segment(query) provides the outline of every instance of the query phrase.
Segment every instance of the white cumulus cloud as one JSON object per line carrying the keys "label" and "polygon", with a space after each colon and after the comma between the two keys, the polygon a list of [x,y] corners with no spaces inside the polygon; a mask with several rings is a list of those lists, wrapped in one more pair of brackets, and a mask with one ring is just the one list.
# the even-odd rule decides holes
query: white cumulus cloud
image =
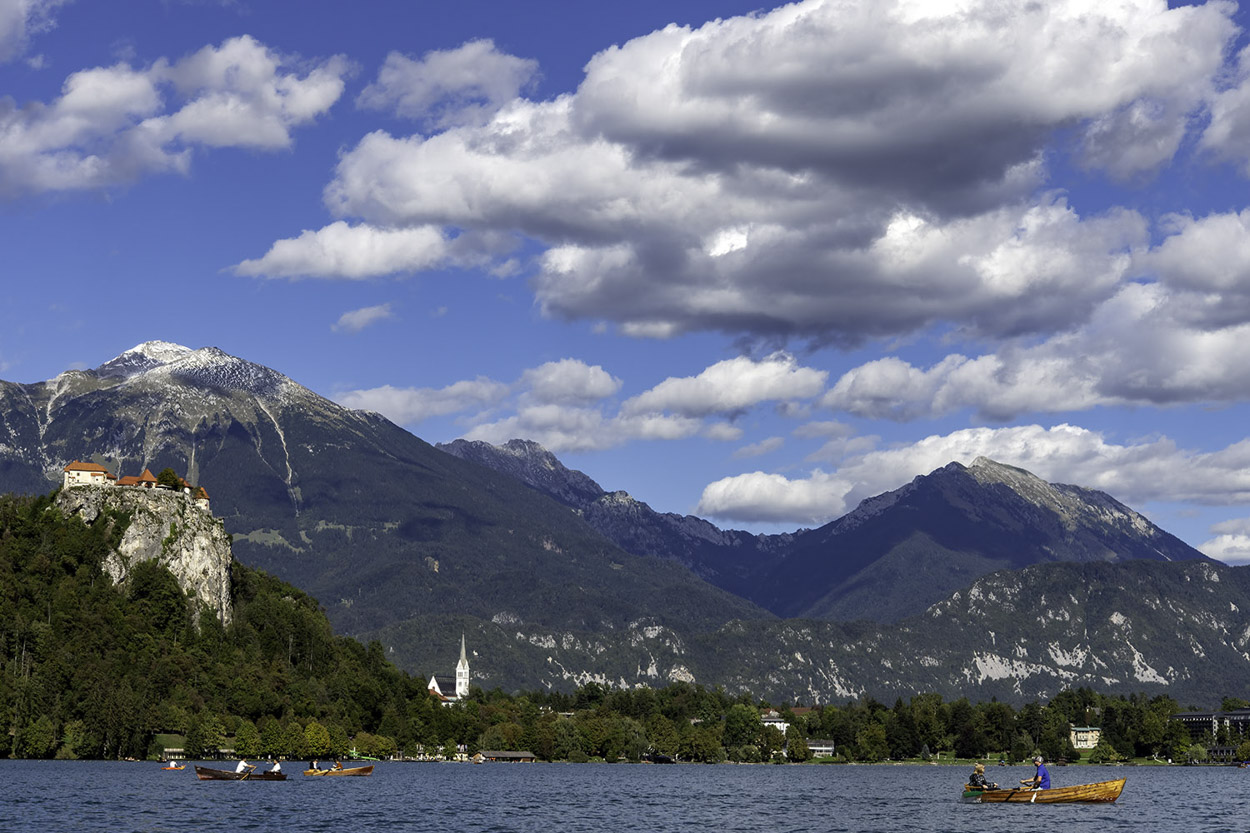
{"label": "white cumulus cloud", "polygon": [[0,100],[0,193],[11,194],[95,188],[129,182],[145,174],[186,170],[195,147],[246,147],[269,150],[290,146],[292,129],[310,122],[329,109],[342,94],[348,63],[338,56],[313,65],[302,75],[288,67],[289,61],[245,34],[172,62],[163,58],[139,69],[124,63],[74,72],[65,80],[60,97],[49,103],[36,102],[19,108],[9,99]]}
{"label": "white cumulus cloud", "polygon": [[367,389],[348,391],[334,398],[341,404],[350,408],[374,411],[401,425],[411,425],[428,418],[488,407],[496,403],[508,394],[508,386],[485,377],[461,381],[441,388],[400,388],[388,385]]}
{"label": "white cumulus cloud", "polygon": [[299,278],[329,276],[354,280],[365,279],[381,274],[415,271],[442,263],[450,256],[452,248],[440,229],[430,226],[396,229],[381,229],[366,225],[351,226],[341,220],[316,231],[305,230],[298,237],[276,241],[262,258],[242,261],[233,268],[237,275]]}
{"label": "white cumulus cloud", "polygon": [[399,116],[421,119],[441,128],[462,124],[480,124],[534,83],[538,73],[538,62],[516,57],[499,51],[491,39],[469,41],[457,49],[429,51],[418,60],[394,51],[388,55],[375,82],[366,87],[356,101],[360,106],[375,109],[391,109]]}
{"label": "white cumulus cloud", "polygon": [[688,416],[701,416],[739,412],[762,402],[812,398],[822,393],[828,373],[824,371],[800,366],[794,357],[785,353],[776,353],[761,360],[739,357],[716,363],[693,377],[670,377],[647,391],[626,401],[622,409],[625,413],[636,414],[669,411]]}
{"label": "white cumulus cloud", "polygon": [[591,366],[577,359],[567,358],[524,371],[519,382],[527,389],[530,398],[545,403],[585,404],[599,401],[615,394],[621,387],[622,381],[610,374],[599,365]]}
{"label": "white cumulus cloud", "polygon": [[8,61],[22,54],[31,35],[48,29],[55,25],[53,12],[69,0],[0,0],[0,62]]}
{"label": "white cumulus cloud", "polygon": [[[1084,164],[1126,177],[1165,164],[1216,91],[1225,48],[1236,32],[1225,4],[1172,8],[1163,0],[1099,4],[1066,0],[1034,3],[807,0],[761,14],[657,31],[594,55],[578,90],[548,101],[488,98],[495,112],[483,123],[458,122],[431,136],[371,133],[343,155],[324,197],[332,214],[387,228],[435,226],[526,237],[542,249],[532,284],[544,313],[613,322],[629,335],[661,338],[699,329],[845,343],[947,323],[990,337],[1050,332],[1078,325],[1124,281],[1129,249],[1144,242],[1144,221],[1129,211],[1081,218],[1057,196],[1034,196],[1046,180],[1045,152],[1058,131],[1075,131]],[[394,60],[395,77],[414,75],[415,110],[453,84],[430,57]],[[397,104],[404,85],[380,80],[367,98]],[[438,57],[457,65],[468,45]]]}

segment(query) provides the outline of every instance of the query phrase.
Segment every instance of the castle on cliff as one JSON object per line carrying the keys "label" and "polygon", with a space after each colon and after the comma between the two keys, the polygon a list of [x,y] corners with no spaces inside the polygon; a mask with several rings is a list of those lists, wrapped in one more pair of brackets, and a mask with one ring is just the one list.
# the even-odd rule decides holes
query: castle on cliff
{"label": "castle on cliff", "polygon": [[[160,485],[157,478],[146,467],[139,476],[125,476],[118,478],[102,465],[74,460],[63,468],[63,488],[69,488],[74,486],[127,487],[157,489],[167,489],[168,487]],[[191,486],[185,479],[179,478],[182,492],[192,498],[198,506],[210,511],[209,497],[207,491],[201,486]]]}

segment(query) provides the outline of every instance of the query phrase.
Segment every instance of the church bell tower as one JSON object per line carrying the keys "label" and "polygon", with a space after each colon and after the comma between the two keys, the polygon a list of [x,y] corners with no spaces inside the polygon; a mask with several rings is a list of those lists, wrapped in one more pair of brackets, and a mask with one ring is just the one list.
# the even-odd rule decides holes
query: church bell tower
{"label": "church bell tower", "polygon": [[462,699],[467,697],[469,692],[469,664],[467,658],[465,638],[462,633],[462,641],[460,658],[456,666],[455,695],[457,699]]}

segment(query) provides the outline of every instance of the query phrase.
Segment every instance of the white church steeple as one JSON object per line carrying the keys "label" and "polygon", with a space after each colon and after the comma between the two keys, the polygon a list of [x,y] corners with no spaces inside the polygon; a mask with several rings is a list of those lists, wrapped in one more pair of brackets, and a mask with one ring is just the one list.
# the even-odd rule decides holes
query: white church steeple
{"label": "white church steeple", "polygon": [[455,693],[456,699],[462,699],[467,697],[469,692],[469,665],[466,650],[465,638],[462,632],[461,655],[456,667]]}

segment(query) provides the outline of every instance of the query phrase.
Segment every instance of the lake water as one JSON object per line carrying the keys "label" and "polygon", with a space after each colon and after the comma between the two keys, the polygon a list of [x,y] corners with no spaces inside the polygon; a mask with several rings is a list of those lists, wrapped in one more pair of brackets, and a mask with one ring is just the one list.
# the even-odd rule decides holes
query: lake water
{"label": "lake water", "polygon": [[[802,831],[1010,833],[1109,833],[1113,831],[1164,833],[1241,833],[1250,829],[1250,771],[1227,767],[1123,768],[1073,767],[1051,769],[1055,786],[1128,777],[1124,792],[1116,805],[969,805],[957,801],[966,768],[942,766],[760,766],[392,763],[379,764],[372,778],[305,779],[292,761],[286,782],[200,782],[191,769],[167,773],[155,763],[0,761],[0,828],[13,831],[106,831],[110,833],[276,830],[310,833],[325,831],[533,831],[539,833],[574,831]],[[991,767],[987,774],[1002,785],[1032,775],[1033,767]]]}

